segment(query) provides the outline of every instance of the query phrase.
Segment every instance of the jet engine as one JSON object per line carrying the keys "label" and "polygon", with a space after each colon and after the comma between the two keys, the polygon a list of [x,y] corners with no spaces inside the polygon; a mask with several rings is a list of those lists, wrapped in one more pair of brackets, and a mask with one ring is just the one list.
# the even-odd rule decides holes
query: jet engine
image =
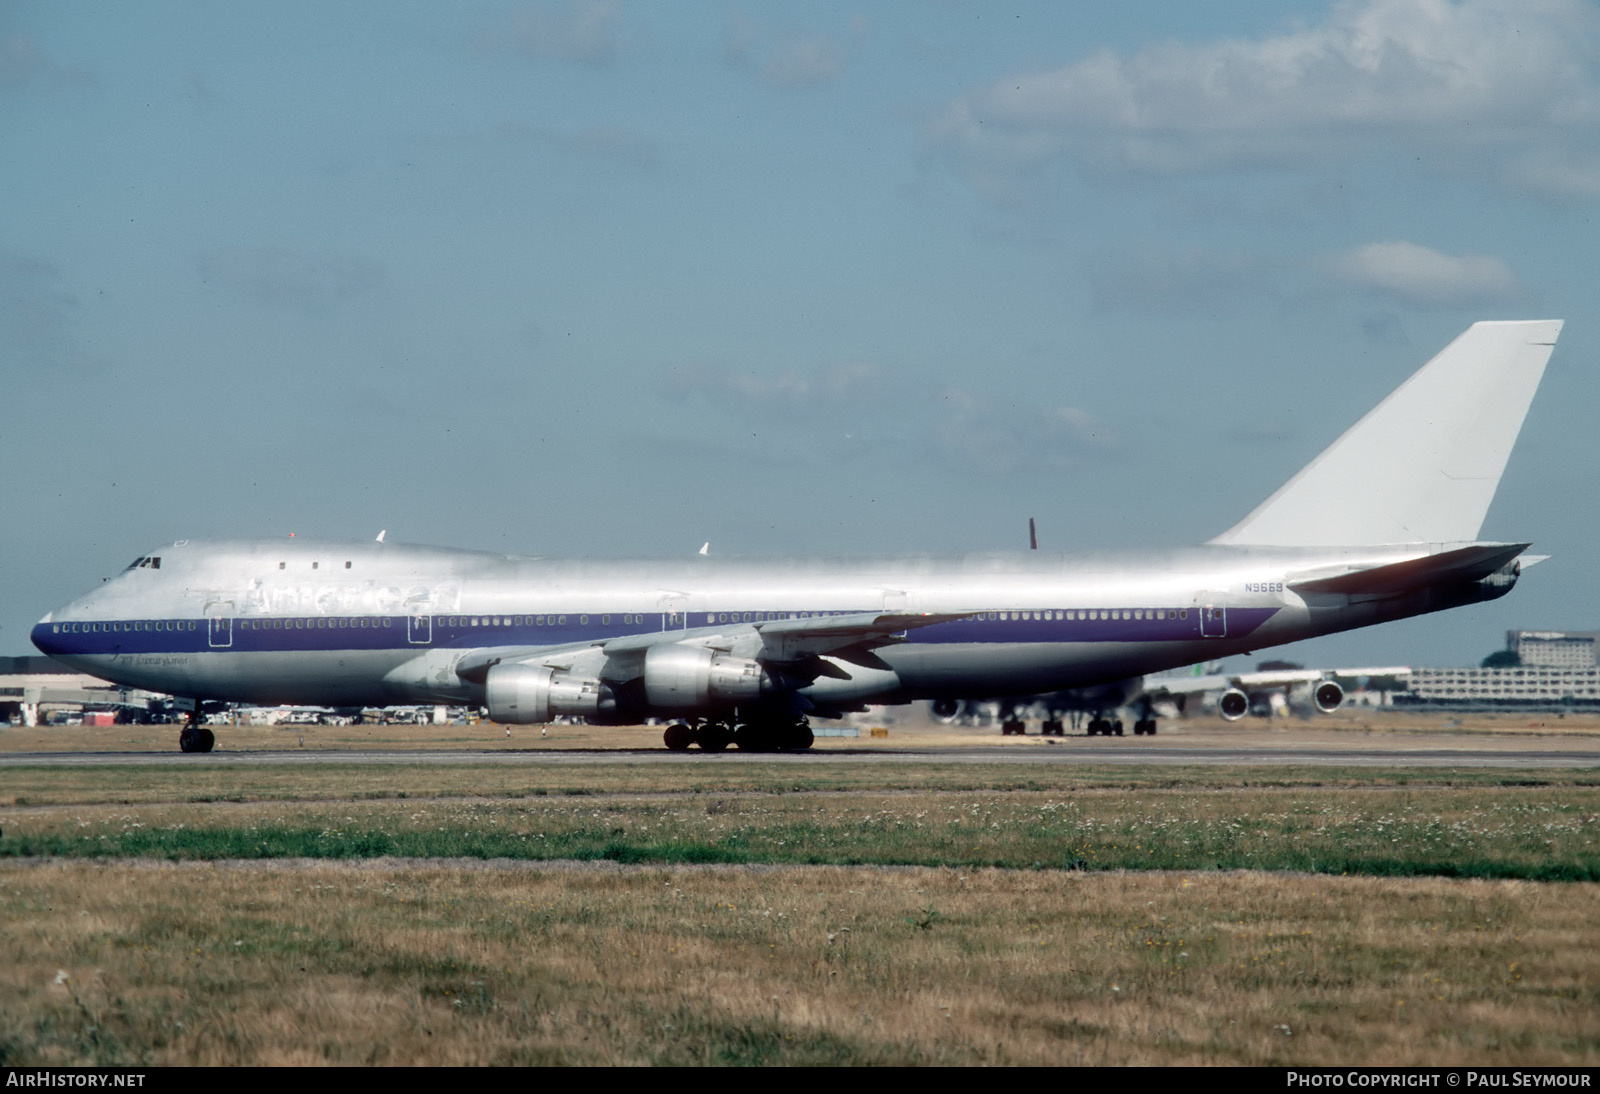
{"label": "jet engine", "polygon": [[1338,683],[1332,680],[1326,680],[1317,684],[1312,693],[1313,702],[1318,710],[1323,713],[1330,713],[1340,706],[1344,697],[1343,689]]}
{"label": "jet engine", "polygon": [[966,705],[965,701],[954,699],[940,699],[931,703],[930,712],[933,718],[938,722],[946,725],[955,724],[965,711]]}
{"label": "jet engine", "polygon": [[771,680],[759,662],[722,653],[703,647],[674,644],[658,644],[647,648],[644,660],[643,682],[647,703],[652,709],[674,711],[694,711],[716,706],[749,703],[759,699],[764,686],[770,686]]}
{"label": "jet engine", "polygon": [[614,704],[610,689],[596,679],[571,675],[562,670],[540,665],[518,664],[499,664],[490,669],[486,678],[486,703],[491,719],[502,724],[546,723],[561,715],[593,716]]}
{"label": "jet engine", "polygon": [[1250,701],[1246,693],[1236,688],[1230,688],[1223,692],[1218,701],[1218,713],[1227,721],[1236,721],[1248,714],[1250,707]]}

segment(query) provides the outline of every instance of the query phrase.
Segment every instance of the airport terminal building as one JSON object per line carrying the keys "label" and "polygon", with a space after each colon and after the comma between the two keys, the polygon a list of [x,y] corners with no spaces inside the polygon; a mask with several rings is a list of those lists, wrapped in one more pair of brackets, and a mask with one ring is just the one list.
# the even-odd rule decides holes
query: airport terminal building
{"label": "airport terminal building", "polygon": [[160,697],[141,690],[123,687],[79,672],[44,656],[0,657],[0,725],[14,722],[27,726],[38,725],[41,719],[63,711],[79,716],[92,711],[106,714],[108,722],[122,710],[147,711],[152,700]]}
{"label": "airport terminal building", "polygon": [[1596,659],[1596,640],[1600,632],[1569,632],[1520,630],[1506,632],[1506,650],[1516,653],[1522,664],[1498,668],[1413,668],[1408,690],[1394,695],[1397,704],[1497,707],[1547,707],[1600,706],[1600,665]]}

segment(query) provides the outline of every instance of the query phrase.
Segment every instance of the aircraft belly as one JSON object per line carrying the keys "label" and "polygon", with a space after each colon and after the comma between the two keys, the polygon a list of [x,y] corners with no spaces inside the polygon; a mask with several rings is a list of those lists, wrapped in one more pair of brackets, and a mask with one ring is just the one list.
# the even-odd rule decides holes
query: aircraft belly
{"label": "aircraft belly", "polygon": [[209,651],[178,654],[126,655],[83,659],[97,664],[81,666],[93,674],[130,686],[186,697],[224,699],[243,703],[314,705],[380,705],[433,700],[412,696],[386,679],[398,665],[414,657],[412,651],[283,651],[275,652]]}
{"label": "aircraft belly", "polygon": [[1139,643],[1119,642],[1043,643],[901,646],[880,652],[880,657],[894,669],[906,694],[917,697],[990,697],[997,694],[1028,694],[1083,687],[1189,664],[1206,658],[1235,652],[1233,642],[1201,642],[1182,641]]}

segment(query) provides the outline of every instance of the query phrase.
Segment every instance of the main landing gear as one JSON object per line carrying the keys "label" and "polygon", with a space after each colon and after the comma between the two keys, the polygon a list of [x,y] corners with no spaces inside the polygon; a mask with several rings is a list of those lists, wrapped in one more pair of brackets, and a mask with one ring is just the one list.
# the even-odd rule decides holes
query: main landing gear
{"label": "main landing gear", "polygon": [[[1014,715],[1002,721],[1001,730],[1003,736],[1025,736],[1027,729],[1026,721],[1019,717]],[[1047,737],[1065,737],[1065,725],[1058,719],[1052,718],[1046,720],[1041,723],[1040,735]]]}
{"label": "main landing gear", "polygon": [[[1097,713],[1087,724],[1086,731],[1088,736],[1125,736],[1124,723],[1119,719],[1109,719]],[[1026,722],[1014,714],[1002,721],[1001,730],[1003,736],[1026,736]],[[1040,735],[1046,737],[1064,737],[1066,732],[1063,722],[1057,716],[1042,721]],[[1153,715],[1147,714],[1134,723],[1132,732],[1137,736],[1157,734],[1157,720]],[[1075,730],[1078,714],[1073,714]]]}
{"label": "main landing gear", "polygon": [[212,730],[199,724],[200,713],[200,704],[197,700],[194,710],[190,711],[186,723],[179,736],[179,747],[183,753],[208,753],[213,750],[215,743],[215,736]]}
{"label": "main landing gear", "polygon": [[664,732],[664,744],[671,751],[684,751],[696,744],[703,751],[719,752],[725,750],[730,744],[744,751],[762,752],[809,749],[813,745],[814,735],[806,719],[779,718],[755,720],[738,723],[708,720],[694,724],[679,722],[669,725]]}

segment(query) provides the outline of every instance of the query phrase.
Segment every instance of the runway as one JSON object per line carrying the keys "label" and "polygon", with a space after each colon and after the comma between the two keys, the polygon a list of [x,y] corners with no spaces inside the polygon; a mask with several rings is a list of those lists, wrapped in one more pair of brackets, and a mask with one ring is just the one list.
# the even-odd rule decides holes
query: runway
{"label": "runway", "polygon": [[1505,748],[1305,747],[1264,745],[1211,747],[1163,746],[1148,742],[1131,746],[1101,745],[1091,748],[952,747],[923,749],[827,749],[788,753],[672,752],[662,749],[605,749],[274,750],[185,754],[175,751],[51,752],[0,754],[0,767],[147,766],[185,765],[207,767],[344,764],[437,765],[526,765],[559,766],[668,764],[730,765],[943,764],[1178,766],[1284,766],[1393,768],[1600,769],[1600,749]]}

